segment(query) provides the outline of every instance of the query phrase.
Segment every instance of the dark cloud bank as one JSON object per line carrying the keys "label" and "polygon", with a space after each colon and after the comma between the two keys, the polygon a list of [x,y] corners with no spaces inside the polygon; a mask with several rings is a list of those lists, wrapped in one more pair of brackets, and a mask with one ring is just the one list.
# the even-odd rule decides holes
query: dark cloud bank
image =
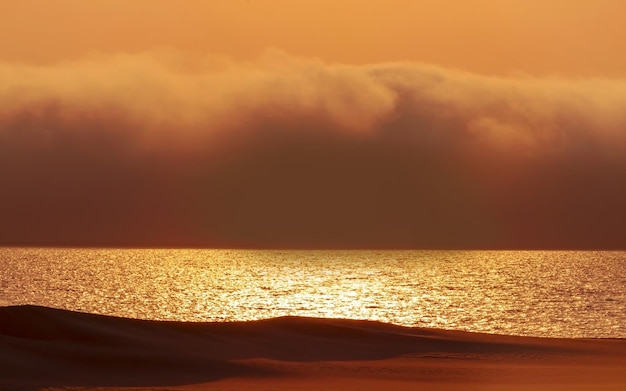
{"label": "dark cloud bank", "polygon": [[172,52],[98,57],[44,68],[0,63],[0,244],[261,247],[432,248],[626,248],[626,82],[621,80],[567,80],[556,78],[492,78],[415,63],[395,63],[360,66],[329,65],[317,60],[297,58],[271,51],[254,63],[235,63],[216,58],[189,60]]}

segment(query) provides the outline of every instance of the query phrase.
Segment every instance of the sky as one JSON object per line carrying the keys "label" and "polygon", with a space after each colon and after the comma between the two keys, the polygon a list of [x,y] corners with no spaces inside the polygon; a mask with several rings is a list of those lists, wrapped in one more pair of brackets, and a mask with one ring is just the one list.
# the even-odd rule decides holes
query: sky
{"label": "sky", "polygon": [[626,51],[626,26],[621,22],[626,6],[621,0],[578,1],[490,0],[287,1],[273,0],[223,1],[107,0],[21,0],[0,4],[0,245],[181,246],[275,248],[626,248]]}

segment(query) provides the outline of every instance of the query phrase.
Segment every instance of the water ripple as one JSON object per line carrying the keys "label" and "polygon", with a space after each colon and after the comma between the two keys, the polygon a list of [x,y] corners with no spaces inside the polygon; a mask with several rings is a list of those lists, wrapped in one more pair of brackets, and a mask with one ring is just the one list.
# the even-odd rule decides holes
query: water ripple
{"label": "water ripple", "polygon": [[231,250],[82,249],[0,248],[0,305],[35,304],[96,313],[150,319],[196,321],[222,321],[247,320],[289,315],[380,320],[397,324],[522,335],[572,337],[626,337],[626,253],[620,252],[516,251],[265,251]]}

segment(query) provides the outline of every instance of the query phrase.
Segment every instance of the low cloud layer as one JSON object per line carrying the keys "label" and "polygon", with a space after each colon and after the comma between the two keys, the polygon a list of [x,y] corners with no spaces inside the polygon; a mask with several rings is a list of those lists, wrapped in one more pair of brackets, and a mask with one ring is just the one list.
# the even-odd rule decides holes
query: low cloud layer
{"label": "low cloud layer", "polygon": [[0,242],[6,244],[60,244],[265,247],[626,248],[626,80],[595,79],[573,80],[525,77],[495,78],[415,63],[388,63],[365,66],[336,65],[270,50],[256,62],[245,63],[217,57],[190,58],[175,52],[156,52],[133,55],[101,56],[45,67],[0,63]]}

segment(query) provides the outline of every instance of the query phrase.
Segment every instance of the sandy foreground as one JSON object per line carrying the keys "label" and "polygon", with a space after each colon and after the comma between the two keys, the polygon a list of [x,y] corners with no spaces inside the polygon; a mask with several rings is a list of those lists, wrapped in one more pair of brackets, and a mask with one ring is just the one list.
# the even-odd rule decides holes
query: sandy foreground
{"label": "sandy foreground", "polygon": [[207,323],[155,322],[111,317],[33,306],[0,307],[0,390],[232,390],[585,390],[626,390],[626,340],[596,339],[556,339],[515,337],[395,326],[378,322],[290,317],[251,322]]}

